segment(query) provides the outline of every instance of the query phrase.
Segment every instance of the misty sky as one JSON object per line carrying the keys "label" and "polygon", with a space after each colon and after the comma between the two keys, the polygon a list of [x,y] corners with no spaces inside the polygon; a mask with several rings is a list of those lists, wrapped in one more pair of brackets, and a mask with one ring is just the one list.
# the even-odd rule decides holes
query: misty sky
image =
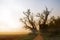
{"label": "misty sky", "polygon": [[52,13],[51,14],[51,15],[60,16],[60,0],[0,0],[0,30],[1,32],[8,31],[16,31],[17,29],[17,31],[23,28],[20,26],[22,26],[20,22],[19,23],[19,18],[20,18],[24,10],[25,12],[27,9],[31,9],[32,12],[40,12],[45,9],[45,6],[47,6],[49,10],[53,9]]}

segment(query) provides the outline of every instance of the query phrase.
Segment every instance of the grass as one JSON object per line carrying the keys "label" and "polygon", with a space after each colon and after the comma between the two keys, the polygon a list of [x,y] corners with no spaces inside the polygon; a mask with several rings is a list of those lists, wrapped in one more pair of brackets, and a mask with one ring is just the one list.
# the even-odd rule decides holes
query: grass
{"label": "grass", "polygon": [[[37,35],[31,34],[21,34],[19,35],[0,35],[0,40],[33,40],[36,36]],[[55,37],[55,35],[51,36],[47,36],[50,34],[47,33],[46,35],[45,33],[43,34],[44,40],[60,40],[60,35],[56,35]]]}
{"label": "grass", "polygon": [[31,35],[26,35],[19,40],[33,40],[36,36],[37,35],[29,34]]}
{"label": "grass", "polygon": [[29,34],[31,35],[27,34],[23,34],[21,35],[0,35],[0,40],[33,40],[36,35]]}
{"label": "grass", "polygon": [[49,35],[49,33],[45,34],[44,32],[43,37],[44,35],[44,40],[60,40],[60,34],[56,35],[56,34]]}

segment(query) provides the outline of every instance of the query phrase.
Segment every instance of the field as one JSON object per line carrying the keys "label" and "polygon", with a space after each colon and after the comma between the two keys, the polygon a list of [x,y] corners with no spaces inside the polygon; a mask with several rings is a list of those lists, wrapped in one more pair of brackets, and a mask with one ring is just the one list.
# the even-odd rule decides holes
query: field
{"label": "field", "polygon": [[[35,35],[33,35],[29,34],[31,35],[25,34],[22,34],[18,35],[0,35],[0,40],[34,40],[35,38],[40,39],[41,36],[37,35],[39,36]],[[50,36],[49,38],[46,34],[43,39],[46,40],[60,40],[60,35],[54,36]]]}
{"label": "field", "polygon": [[25,34],[23,35],[19,34],[21,35],[0,35],[0,40],[33,40],[34,39],[35,35],[29,35]]}

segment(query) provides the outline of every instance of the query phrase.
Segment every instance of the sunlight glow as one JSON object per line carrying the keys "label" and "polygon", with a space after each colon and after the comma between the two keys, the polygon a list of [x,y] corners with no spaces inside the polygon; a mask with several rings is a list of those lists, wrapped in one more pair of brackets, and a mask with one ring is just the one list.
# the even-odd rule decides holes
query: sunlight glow
{"label": "sunlight glow", "polygon": [[17,6],[15,4],[13,0],[8,1],[10,0],[5,0],[1,2],[3,3],[0,5],[0,32],[20,32],[21,27],[22,28],[19,21],[20,12],[16,10],[19,10]]}
{"label": "sunlight glow", "polygon": [[14,19],[13,15],[11,13],[8,9],[4,9],[3,7],[2,13],[0,17],[0,31],[12,31],[16,30],[19,26],[18,21],[17,23],[16,19]]}

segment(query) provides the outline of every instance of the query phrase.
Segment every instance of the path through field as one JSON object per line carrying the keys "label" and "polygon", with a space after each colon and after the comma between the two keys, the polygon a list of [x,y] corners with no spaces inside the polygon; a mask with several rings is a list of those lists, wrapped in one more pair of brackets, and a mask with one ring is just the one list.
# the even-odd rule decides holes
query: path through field
{"label": "path through field", "polygon": [[42,35],[38,34],[33,40],[43,40],[43,39]]}

